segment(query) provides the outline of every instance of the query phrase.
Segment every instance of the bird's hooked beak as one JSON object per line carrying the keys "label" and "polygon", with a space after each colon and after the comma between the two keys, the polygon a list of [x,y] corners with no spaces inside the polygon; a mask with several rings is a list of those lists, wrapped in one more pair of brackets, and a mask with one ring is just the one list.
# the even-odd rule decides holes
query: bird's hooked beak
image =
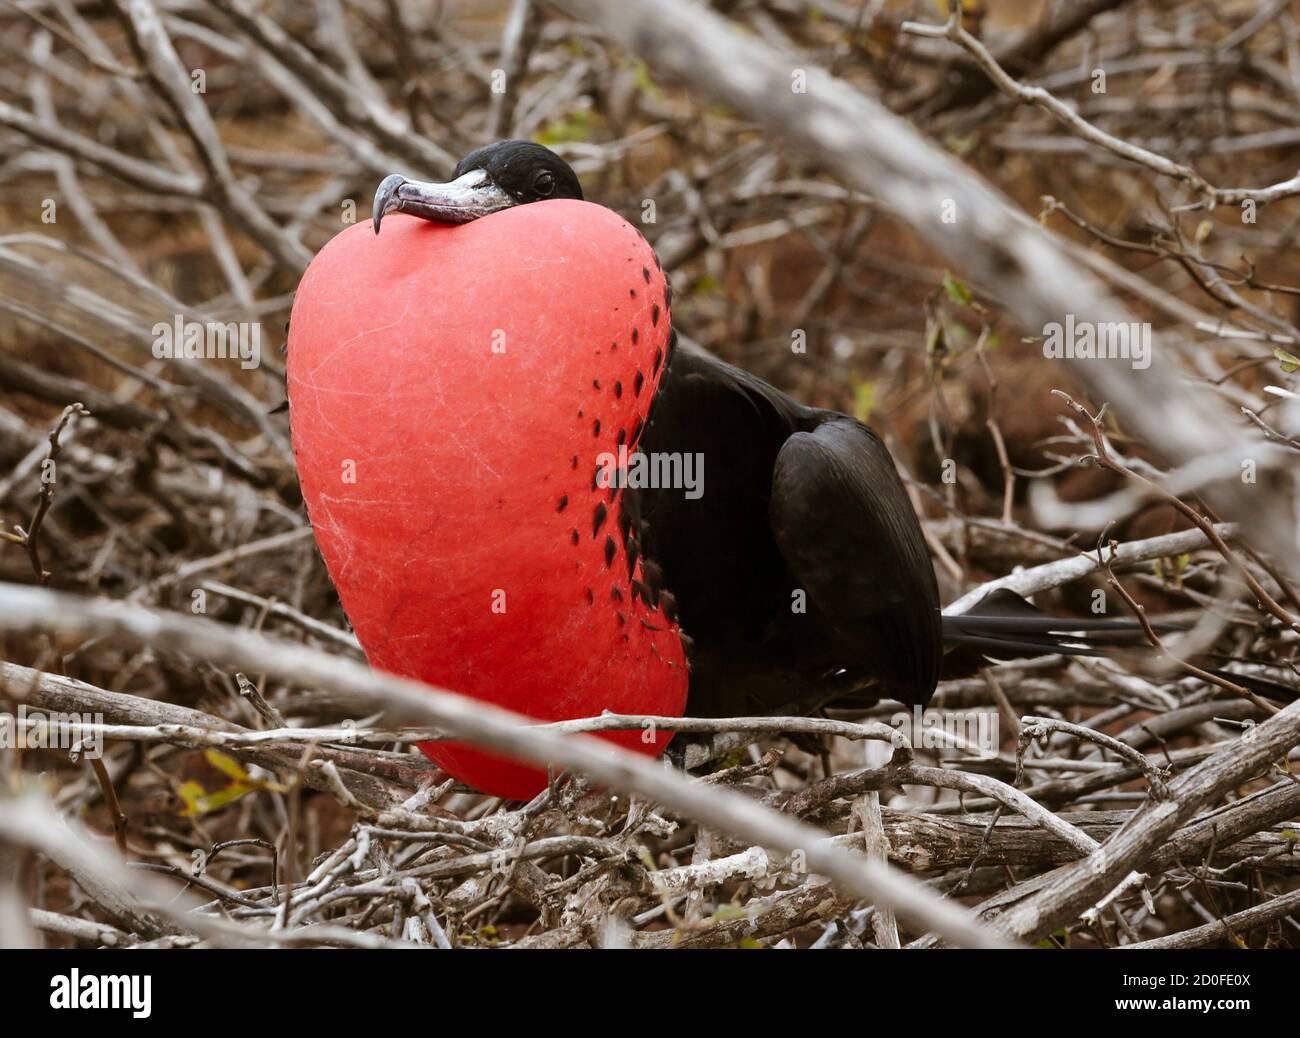
{"label": "bird's hooked beak", "polygon": [[475,169],[448,183],[429,183],[410,180],[399,174],[392,174],[383,180],[376,191],[372,212],[373,228],[378,235],[383,217],[392,211],[405,212],[434,222],[453,223],[466,223],[517,204],[515,199],[491,181],[485,170]]}

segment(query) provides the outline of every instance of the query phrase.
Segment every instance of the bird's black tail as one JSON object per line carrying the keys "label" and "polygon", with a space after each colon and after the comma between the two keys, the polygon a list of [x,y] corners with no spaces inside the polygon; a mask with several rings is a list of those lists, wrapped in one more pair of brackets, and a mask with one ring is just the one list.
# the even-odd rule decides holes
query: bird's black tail
{"label": "bird's black tail", "polygon": [[[985,596],[964,614],[942,616],[942,637],[947,648],[942,674],[944,678],[968,676],[986,664],[986,658],[1033,658],[1050,655],[1067,655],[1093,657],[1137,657],[1151,654],[1150,644],[1142,627],[1136,620],[1059,618],[1049,615],[1008,589],[998,589]],[[1198,657],[1194,662],[1203,669],[1278,702],[1291,702],[1300,697],[1300,690],[1268,679],[1217,669],[1213,657]],[[1158,633],[1187,629],[1183,624],[1154,622],[1151,627]]]}
{"label": "bird's black tail", "polygon": [[[942,636],[946,645],[972,647],[993,655],[1032,656],[1051,654],[1101,656],[1130,652],[1149,644],[1138,621],[1122,619],[1083,619],[1054,617],[1038,609],[1018,594],[1006,589],[998,589],[981,598],[967,613],[942,616]],[[1181,629],[1179,625],[1153,624],[1156,632]]]}

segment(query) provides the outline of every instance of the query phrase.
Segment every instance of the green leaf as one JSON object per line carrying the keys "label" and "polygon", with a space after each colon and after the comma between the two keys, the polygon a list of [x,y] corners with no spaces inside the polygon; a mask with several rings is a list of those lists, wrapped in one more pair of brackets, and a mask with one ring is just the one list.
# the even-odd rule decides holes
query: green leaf
{"label": "green leaf", "polygon": [[214,749],[209,749],[204,752],[204,757],[211,766],[233,780],[240,782],[248,782],[251,778],[238,761]]}
{"label": "green leaf", "polygon": [[1274,353],[1281,363],[1283,372],[1290,373],[1300,370],[1300,358],[1280,348],[1275,348]]}
{"label": "green leaf", "polygon": [[207,814],[231,803],[250,792],[264,790],[283,793],[288,791],[288,787],[274,781],[258,779],[249,774],[238,760],[214,749],[204,750],[204,758],[211,767],[231,780],[226,786],[209,791],[197,780],[188,780],[179,787],[178,794],[185,805],[181,815],[193,817]]}
{"label": "green leaf", "polygon": [[593,117],[590,109],[580,108],[563,117],[552,121],[535,134],[534,141],[548,147],[568,143],[579,143],[587,141],[591,136]]}
{"label": "green leaf", "polygon": [[662,96],[662,92],[651,77],[646,62],[636,58],[632,63],[632,70],[633,80],[640,92],[646,96],[657,99]]}
{"label": "green leaf", "polygon": [[1153,570],[1155,574],[1161,581],[1174,580],[1180,579],[1190,563],[1190,555],[1185,553],[1178,556],[1173,556],[1168,558],[1169,566],[1166,570],[1166,559],[1157,559],[1153,561]]}
{"label": "green leaf", "polygon": [[944,146],[955,155],[963,157],[969,154],[979,142],[979,138],[973,135],[946,134],[943,140]]}
{"label": "green leaf", "polygon": [[184,816],[195,817],[210,813],[233,802],[252,791],[253,787],[243,783],[235,782],[222,789],[211,792],[205,791],[202,785],[196,781],[191,780],[182,784],[178,792],[186,808],[181,812]]}
{"label": "green leaf", "polygon": [[865,424],[869,421],[874,405],[874,383],[867,381],[856,383],[854,390],[855,395],[854,412],[854,417]]}
{"label": "green leaf", "polygon": [[1067,928],[1061,927],[1053,931],[1048,935],[1033,945],[1034,948],[1050,950],[1059,950],[1064,946],[1068,946],[1069,942],[1069,934]]}
{"label": "green leaf", "polygon": [[964,307],[969,306],[973,300],[973,295],[967,286],[949,273],[945,273],[943,280],[943,286],[950,299],[955,303]]}
{"label": "green leaf", "polygon": [[718,282],[716,278],[708,274],[703,274],[694,281],[690,288],[691,295],[701,295],[710,294],[716,292],[718,288]]}

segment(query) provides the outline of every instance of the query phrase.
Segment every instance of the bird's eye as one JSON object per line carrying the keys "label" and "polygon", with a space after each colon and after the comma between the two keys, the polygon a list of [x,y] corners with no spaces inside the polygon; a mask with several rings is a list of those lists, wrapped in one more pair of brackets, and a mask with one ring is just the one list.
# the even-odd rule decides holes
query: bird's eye
{"label": "bird's eye", "polygon": [[533,180],[533,190],[540,195],[548,195],[552,193],[555,187],[554,175],[548,171],[544,170],[537,173]]}

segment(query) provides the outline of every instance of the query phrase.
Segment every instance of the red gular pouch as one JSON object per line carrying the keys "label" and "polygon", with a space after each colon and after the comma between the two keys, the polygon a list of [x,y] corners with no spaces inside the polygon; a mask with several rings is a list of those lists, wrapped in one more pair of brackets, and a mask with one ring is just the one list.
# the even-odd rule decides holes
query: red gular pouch
{"label": "red gular pouch", "polygon": [[[354,225],[329,242],[310,265],[295,296],[289,335],[288,382],[292,435],[303,495],[325,564],[371,665],[547,722],[599,715],[602,711],[681,716],[689,678],[680,631],[659,607],[632,592],[644,575],[622,502],[626,494],[603,477],[621,445],[635,446],[665,366],[670,334],[666,282],[649,245],[633,227],[607,208],[566,198],[518,206],[460,225],[437,224],[394,212],[378,237],[367,223]],[[452,776],[488,794],[522,800],[545,788],[545,770],[454,742],[421,743],[421,751]],[[663,749],[672,733],[606,732],[601,738],[653,756]]]}

